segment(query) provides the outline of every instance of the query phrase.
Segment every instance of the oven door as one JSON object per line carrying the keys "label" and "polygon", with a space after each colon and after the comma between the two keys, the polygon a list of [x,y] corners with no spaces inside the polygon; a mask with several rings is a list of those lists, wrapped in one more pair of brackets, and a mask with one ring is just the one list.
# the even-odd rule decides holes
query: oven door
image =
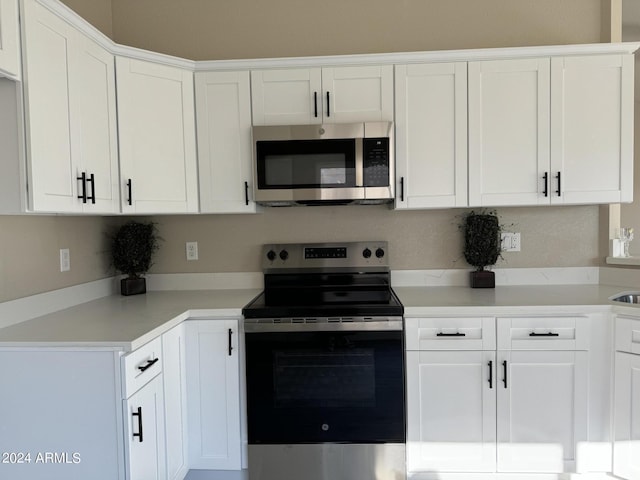
{"label": "oven door", "polygon": [[405,443],[404,359],[401,330],[387,331],[353,330],[327,331],[308,331],[314,325],[305,325],[299,331],[253,332],[246,328],[246,359],[249,444],[290,444],[331,442],[346,443]]}

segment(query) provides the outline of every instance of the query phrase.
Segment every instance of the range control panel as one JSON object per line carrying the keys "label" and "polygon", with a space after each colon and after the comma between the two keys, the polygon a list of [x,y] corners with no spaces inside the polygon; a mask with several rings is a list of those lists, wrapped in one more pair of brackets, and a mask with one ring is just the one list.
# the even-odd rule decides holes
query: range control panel
{"label": "range control panel", "polygon": [[338,268],[355,269],[374,267],[378,270],[389,268],[388,255],[388,244],[384,241],[327,243],[319,244],[272,244],[263,246],[263,270],[282,269],[307,269],[327,268],[334,269]]}

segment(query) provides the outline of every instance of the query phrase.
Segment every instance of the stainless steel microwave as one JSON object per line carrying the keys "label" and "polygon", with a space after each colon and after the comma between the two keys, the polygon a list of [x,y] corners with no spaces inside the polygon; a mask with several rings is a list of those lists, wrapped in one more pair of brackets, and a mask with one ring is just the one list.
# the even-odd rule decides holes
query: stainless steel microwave
{"label": "stainless steel microwave", "polygon": [[394,169],[393,124],[389,122],[366,122],[368,123],[277,126],[253,126],[254,199],[257,203],[274,206],[298,204],[307,205],[322,204],[383,203],[392,201],[394,197]]}

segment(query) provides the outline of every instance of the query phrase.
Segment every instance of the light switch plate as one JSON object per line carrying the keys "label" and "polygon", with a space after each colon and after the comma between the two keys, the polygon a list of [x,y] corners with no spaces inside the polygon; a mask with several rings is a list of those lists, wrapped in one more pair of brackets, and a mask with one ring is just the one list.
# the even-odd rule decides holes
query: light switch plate
{"label": "light switch plate", "polygon": [[60,249],[59,256],[60,254],[59,260],[60,258],[60,271],[63,272],[70,271],[70,250],[67,248],[63,249]]}
{"label": "light switch plate", "polygon": [[521,251],[521,233],[503,232],[501,235],[502,251],[507,252],[517,252]]}

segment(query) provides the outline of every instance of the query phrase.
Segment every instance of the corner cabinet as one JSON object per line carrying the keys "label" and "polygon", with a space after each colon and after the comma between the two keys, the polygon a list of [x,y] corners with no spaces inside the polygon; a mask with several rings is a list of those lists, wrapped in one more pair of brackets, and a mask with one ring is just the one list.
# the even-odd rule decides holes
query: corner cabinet
{"label": "corner cabinet", "polygon": [[395,130],[396,154],[396,209],[417,209],[462,207],[467,205],[467,62],[453,63],[396,65],[395,70],[395,94],[396,116]]}
{"label": "corner cabinet", "polygon": [[581,56],[469,62],[469,206],[578,204],[627,202],[632,200],[633,152],[633,55],[587,55]]}
{"label": "corner cabinet", "polygon": [[241,470],[240,388],[238,326],[238,321],[234,319],[224,320],[189,320],[185,323],[186,333],[186,377],[188,396],[187,402],[189,441],[189,466],[194,469],[231,470]]}
{"label": "corner cabinet", "polygon": [[252,151],[251,144],[251,99],[249,70],[236,72],[196,72],[195,83],[200,199],[200,213],[256,213],[256,205],[253,201]]}
{"label": "corner cabinet", "polygon": [[6,76],[16,80],[20,80],[20,69],[21,71],[20,54],[19,19],[18,0],[0,0],[0,76]]}
{"label": "corner cabinet", "polygon": [[393,121],[393,65],[383,65],[381,66],[362,66],[259,70],[251,72],[253,125],[280,125],[363,122],[368,121]]}
{"label": "corner cabinet", "polygon": [[198,198],[193,73],[189,70],[123,57],[116,57],[118,104],[118,129],[120,146],[121,210],[125,214],[180,213],[196,213],[198,209]]}
{"label": "corner cabinet", "polygon": [[115,213],[119,211],[118,155],[117,143],[115,74],[113,55],[58,16],[34,0],[24,0],[24,15],[25,75],[24,82],[29,194],[29,208],[36,212],[97,213]]}

